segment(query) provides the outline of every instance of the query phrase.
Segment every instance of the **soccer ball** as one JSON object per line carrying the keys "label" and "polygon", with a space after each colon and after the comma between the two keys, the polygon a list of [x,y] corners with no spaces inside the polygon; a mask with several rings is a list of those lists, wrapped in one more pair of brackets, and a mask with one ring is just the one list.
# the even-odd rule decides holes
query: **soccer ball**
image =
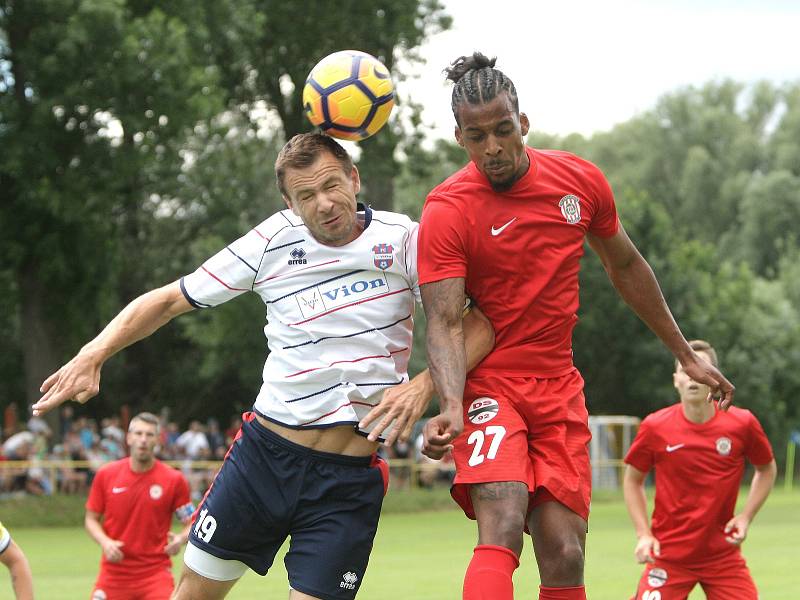
{"label": "soccer ball", "polygon": [[381,129],[388,119],[394,105],[394,88],[388,69],[377,59],[366,53],[353,50],[346,50],[331,54],[321,60],[311,71],[307,78],[302,97],[305,113],[312,124],[319,127],[326,133],[337,138],[355,141],[366,139]]}

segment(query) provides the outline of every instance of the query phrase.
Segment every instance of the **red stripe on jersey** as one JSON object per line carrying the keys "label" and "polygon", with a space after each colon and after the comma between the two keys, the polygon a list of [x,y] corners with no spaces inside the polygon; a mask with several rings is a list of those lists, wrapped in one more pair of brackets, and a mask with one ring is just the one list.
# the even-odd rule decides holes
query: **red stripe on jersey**
{"label": "red stripe on jersey", "polygon": [[321,416],[315,419],[301,424],[303,426],[305,426],[316,422],[326,417],[331,415],[348,406],[355,405],[359,405],[373,407],[374,405],[368,403],[355,401],[351,401],[341,405],[332,411]]}
{"label": "red stripe on jersey", "polygon": [[340,259],[336,259],[327,262],[310,265],[306,267],[299,269],[294,270],[290,272],[272,276],[256,282],[255,281],[254,286],[259,285],[265,282],[276,279],[293,275],[301,271],[322,266],[340,262]]}
{"label": "red stripe on jersey", "polygon": [[408,350],[408,346],[398,350],[392,351],[385,355],[377,355],[367,356],[351,360],[334,361],[325,367],[318,367],[304,370],[285,376],[288,378],[325,368],[328,368],[334,365],[344,363],[354,363],[369,359],[390,358],[394,354]]}
{"label": "red stripe on jersey", "polygon": [[358,301],[335,308],[305,320],[298,322],[288,324],[292,326],[303,324],[345,308],[357,305],[390,296],[395,294],[410,291],[410,288],[404,288],[399,290],[376,296],[366,299]]}
{"label": "red stripe on jersey", "polygon": [[260,232],[256,229],[254,227],[253,231],[258,235],[267,241],[269,241],[272,239],[265,236]]}
{"label": "red stripe on jersey", "polygon": [[218,277],[203,266],[201,268],[210,276],[220,283],[222,285],[228,289],[234,291],[249,291],[249,289],[235,288],[228,285]]}

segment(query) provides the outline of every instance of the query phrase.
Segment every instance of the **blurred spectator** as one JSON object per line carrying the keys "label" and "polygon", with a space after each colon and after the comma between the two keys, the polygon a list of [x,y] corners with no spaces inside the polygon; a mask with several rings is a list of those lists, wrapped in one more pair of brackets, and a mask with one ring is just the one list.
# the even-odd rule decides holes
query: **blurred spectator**
{"label": "blurred spectator", "polygon": [[209,445],[210,452],[210,456],[215,459],[220,460],[224,459],[226,451],[225,439],[222,432],[220,430],[218,421],[214,418],[210,418],[207,423],[206,437]]}
{"label": "blurred spectator", "polygon": [[230,447],[233,443],[233,440],[240,430],[242,426],[242,421],[240,416],[236,415],[231,418],[229,426],[225,431],[225,443],[226,447]]}
{"label": "blurred spectator", "polygon": [[125,433],[120,426],[119,421],[119,417],[114,416],[102,419],[101,424],[101,433],[102,437],[114,440],[121,448],[125,439]]}
{"label": "blurred spectator", "polygon": [[210,447],[204,431],[203,425],[198,420],[193,420],[190,424],[189,429],[178,437],[175,444],[182,452],[184,457],[191,460],[207,460],[210,456]]}

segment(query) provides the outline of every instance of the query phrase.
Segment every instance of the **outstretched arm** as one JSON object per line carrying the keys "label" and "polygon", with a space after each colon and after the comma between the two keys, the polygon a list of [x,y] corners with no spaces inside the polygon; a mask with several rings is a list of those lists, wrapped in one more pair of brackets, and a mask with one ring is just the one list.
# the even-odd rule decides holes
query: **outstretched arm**
{"label": "outstretched arm", "polygon": [[45,380],[41,388],[43,395],[33,407],[33,414],[37,416],[45,413],[70,399],[83,403],[99,393],[100,371],[105,361],[124,348],[150,335],[175,317],[193,309],[182,293],[178,281],[143,294],[126,306],[106,327],[97,337],[83,347],[74,358]]}
{"label": "outstretched arm", "polygon": [[647,511],[647,499],[644,485],[646,474],[630,465],[626,465],[623,484],[624,497],[627,509],[634,526],[637,537],[637,544],[634,551],[637,562],[641,563],[648,562],[653,563],[660,554],[660,543],[651,533]]}
{"label": "outstretched arm", "polygon": [[653,271],[634,245],[620,224],[619,232],[610,238],[601,238],[590,234],[589,243],[599,256],[612,283],[624,300],[659,338],[672,353],[693,380],[708,385],[714,394],[721,394],[719,407],[724,410],[732,403],[735,389],[722,373],[692,350],[674,319],[667,305]]}
{"label": "outstretched arm", "polygon": [[451,443],[463,430],[462,404],[466,370],[466,359],[462,313],[464,293],[464,278],[449,278],[443,280],[422,285],[421,290],[423,304],[427,318],[427,348],[429,368],[440,400],[440,414],[427,422],[425,427],[423,453],[434,459],[440,458],[452,447]]}
{"label": "outstretched arm", "polygon": [[16,600],[33,600],[33,583],[32,576],[29,564],[23,552],[15,542],[11,540],[8,546],[0,555],[0,561],[8,568],[11,578],[12,584],[15,594]]}
{"label": "outstretched arm", "polygon": [[[371,410],[359,425],[363,429],[368,428],[370,424],[379,418],[383,417],[381,421],[371,432],[367,438],[375,442],[391,423],[396,423],[383,443],[389,447],[398,440],[407,442],[417,420],[424,414],[435,392],[434,381],[428,368],[403,385],[398,385],[386,391],[379,405]],[[467,372],[475,367],[494,348],[494,331],[490,322],[478,308],[473,307],[468,309],[463,318],[463,327]]]}
{"label": "outstretched arm", "polygon": [[729,520],[725,527],[726,541],[732,544],[739,545],[745,540],[750,524],[770,493],[776,479],[777,469],[774,458],[770,463],[762,465],[756,465],[749,493],[744,507],[742,511]]}

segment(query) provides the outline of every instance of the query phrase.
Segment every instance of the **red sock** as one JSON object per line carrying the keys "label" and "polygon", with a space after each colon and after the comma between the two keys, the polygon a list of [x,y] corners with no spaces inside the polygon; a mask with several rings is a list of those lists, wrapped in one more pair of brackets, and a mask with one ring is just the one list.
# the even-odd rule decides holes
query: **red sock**
{"label": "red sock", "polygon": [[571,587],[560,587],[560,588],[540,586],[539,600],[586,600],[585,588],[582,584],[581,586]]}
{"label": "red sock", "polygon": [[474,548],[474,553],[465,575],[463,591],[463,600],[513,600],[513,589],[512,576],[514,571],[519,565],[519,561],[515,553],[506,547],[491,545],[479,545]]}

